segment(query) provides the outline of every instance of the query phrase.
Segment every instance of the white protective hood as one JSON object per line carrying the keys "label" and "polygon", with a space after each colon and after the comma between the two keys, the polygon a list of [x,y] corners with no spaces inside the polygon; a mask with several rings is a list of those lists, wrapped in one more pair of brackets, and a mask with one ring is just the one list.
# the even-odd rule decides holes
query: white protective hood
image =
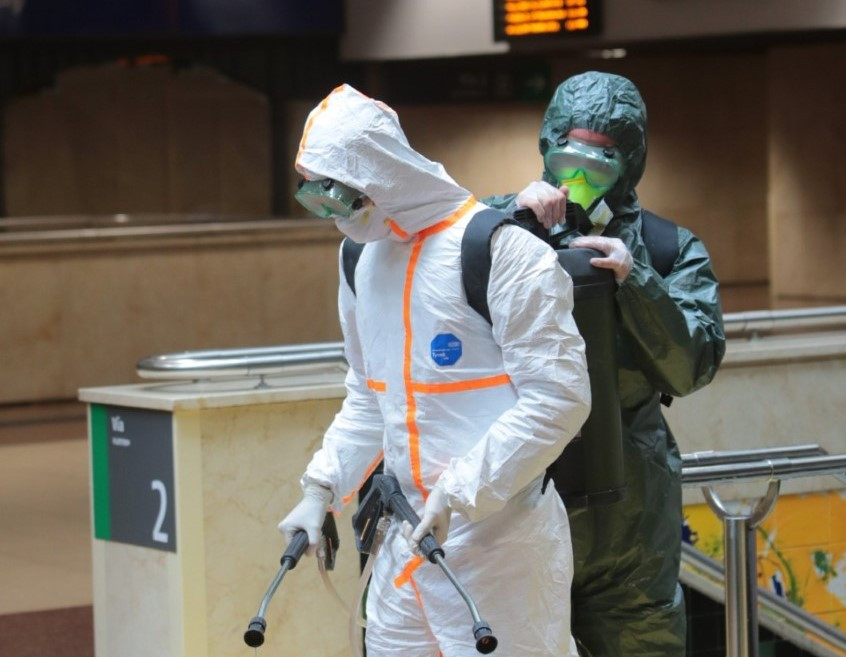
{"label": "white protective hood", "polygon": [[296,170],[309,180],[330,178],[364,193],[407,234],[414,234],[456,212],[472,194],[456,183],[439,163],[429,160],[411,148],[399,122],[396,112],[384,103],[370,98],[345,83],[336,88],[310,113],[305,126],[295,164]]}

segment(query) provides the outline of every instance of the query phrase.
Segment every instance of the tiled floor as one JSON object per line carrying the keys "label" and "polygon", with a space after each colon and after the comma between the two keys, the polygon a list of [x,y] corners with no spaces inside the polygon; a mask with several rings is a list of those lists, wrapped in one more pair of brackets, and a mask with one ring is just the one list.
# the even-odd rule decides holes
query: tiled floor
{"label": "tiled floor", "polygon": [[0,615],[87,605],[92,604],[91,545],[85,406],[75,401],[48,404],[0,406]]}

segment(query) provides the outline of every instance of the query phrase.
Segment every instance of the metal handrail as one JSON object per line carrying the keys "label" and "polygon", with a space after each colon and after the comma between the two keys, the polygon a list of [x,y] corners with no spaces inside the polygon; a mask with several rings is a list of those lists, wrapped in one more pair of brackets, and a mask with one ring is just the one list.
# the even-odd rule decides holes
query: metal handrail
{"label": "metal handrail", "polygon": [[785,457],[802,456],[813,456],[827,453],[817,444],[804,444],[800,445],[757,449],[714,451],[712,450],[682,454],[682,467],[705,466],[727,463],[735,463]]}
{"label": "metal handrail", "polygon": [[237,215],[135,215],[120,214],[116,215],[67,217],[37,217],[14,220],[4,220],[0,226],[0,245],[16,245],[34,243],[55,243],[99,240],[182,237],[234,234],[297,228],[315,228],[322,231],[327,224],[318,219],[281,219],[277,217]]}
{"label": "metal handrail", "polygon": [[[756,529],[774,507],[779,493],[781,479],[817,475],[832,475],[846,482],[846,455],[827,455],[824,449],[816,445],[792,446],[730,452],[714,452],[696,453],[682,456],[682,485],[687,486],[703,485],[703,494],[709,507],[722,520],[724,528],[726,648],[728,657],[758,657],[758,612],[759,590],[756,573]],[[715,483],[745,481],[764,478],[768,480],[767,494],[745,510],[731,508],[721,501],[711,486]],[[822,643],[805,642],[808,650],[822,657],[846,654],[846,636],[832,629],[825,632]],[[826,641],[835,651],[825,646]],[[772,628],[779,632],[783,627]],[[812,629],[819,630],[815,623]]]}
{"label": "metal handrail", "polygon": [[[197,351],[161,354],[146,357],[139,360],[135,368],[140,377],[154,379],[193,378],[205,379],[228,376],[258,376],[279,373],[290,367],[335,361],[344,362],[343,342],[317,343],[250,348]],[[757,336],[762,332],[793,329],[814,330],[841,325],[846,326],[846,306],[772,311],[754,311],[724,315],[724,324],[727,335]]]}
{"label": "metal handrail", "polygon": [[[798,458],[827,456],[827,451],[817,444],[801,444],[798,445],[742,450],[711,451],[697,452],[682,455],[682,475],[683,483],[689,486],[747,479],[760,479],[774,477],[773,464],[779,464],[786,470],[779,473],[780,478],[793,478],[805,476],[802,470],[809,462],[795,460]],[[808,475],[813,474],[828,474],[846,483],[846,476],[839,471],[839,460],[814,460],[809,464],[820,469],[819,471],[808,471]],[[729,463],[732,467],[727,471],[717,471],[716,476],[712,477],[715,471],[708,468]],[[835,472],[822,472],[830,466]],[[741,464],[749,464],[749,469],[741,468]],[[792,459],[787,463],[781,459]]]}
{"label": "metal handrail", "polygon": [[824,455],[818,456],[768,458],[754,461],[730,462],[711,465],[683,467],[682,482],[684,486],[697,486],[745,480],[764,479],[785,479],[817,475],[840,475],[846,472],[846,455]]}
{"label": "metal handrail", "polygon": [[753,337],[763,333],[784,330],[813,330],[828,329],[838,326],[846,326],[846,305],[821,307],[774,310],[749,311],[725,314],[723,318],[724,329],[727,336],[740,336]]}
{"label": "metal handrail", "polygon": [[342,342],[327,342],[252,348],[192,351],[154,355],[140,359],[136,365],[137,374],[143,378],[158,379],[191,378],[206,379],[239,376],[263,376],[281,373],[293,367],[330,363],[346,363]]}

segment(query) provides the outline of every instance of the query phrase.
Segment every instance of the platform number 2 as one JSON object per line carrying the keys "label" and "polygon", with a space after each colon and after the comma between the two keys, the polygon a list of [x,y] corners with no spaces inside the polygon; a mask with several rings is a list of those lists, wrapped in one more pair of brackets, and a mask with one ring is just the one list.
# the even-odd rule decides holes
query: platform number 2
{"label": "platform number 2", "polygon": [[167,490],[165,484],[160,480],[151,480],[151,489],[158,492],[160,501],[158,515],[153,529],[152,536],[153,541],[163,543],[167,543],[169,538],[167,533],[161,530],[165,519],[167,507]]}

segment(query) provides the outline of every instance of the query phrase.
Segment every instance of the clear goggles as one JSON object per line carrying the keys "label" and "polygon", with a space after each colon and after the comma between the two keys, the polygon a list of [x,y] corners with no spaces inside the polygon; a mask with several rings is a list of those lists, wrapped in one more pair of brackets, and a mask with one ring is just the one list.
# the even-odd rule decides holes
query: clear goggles
{"label": "clear goggles", "polygon": [[597,188],[610,189],[619,179],[623,172],[624,164],[622,153],[615,147],[592,145],[582,141],[568,137],[560,140],[556,145],[549,148],[544,156],[545,169],[561,184],[577,177],[580,170],[589,184]]}
{"label": "clear goggles", "polygon": [[295,195],[295,199],[310,212],[322,218],[346,218],[363,206],[367,198],[364,194],[344,184],[329,178],[310,181],[302,178],[298,184],[298,189]]}

